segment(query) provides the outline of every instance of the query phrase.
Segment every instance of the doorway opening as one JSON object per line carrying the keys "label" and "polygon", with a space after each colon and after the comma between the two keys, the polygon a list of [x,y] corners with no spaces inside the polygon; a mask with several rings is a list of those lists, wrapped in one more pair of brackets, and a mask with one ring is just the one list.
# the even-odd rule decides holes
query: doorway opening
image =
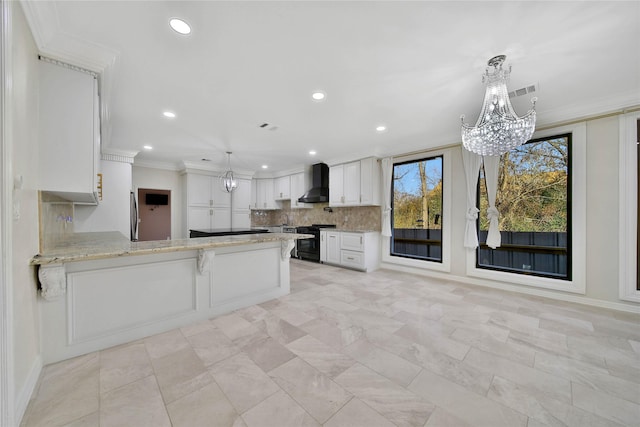
{"label": "doorway opening", "polygon": [[138,221],[138,241],[165,240],[171,239],[171,190],[151,189],[138,188],[138,204],[139,208]]}

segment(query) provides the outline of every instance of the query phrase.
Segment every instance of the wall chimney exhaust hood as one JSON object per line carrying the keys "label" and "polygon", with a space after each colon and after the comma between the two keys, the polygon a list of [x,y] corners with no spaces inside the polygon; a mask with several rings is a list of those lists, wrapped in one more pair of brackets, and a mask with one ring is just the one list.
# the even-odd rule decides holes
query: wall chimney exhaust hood
{"label": "wall chimney exhaust hood", "polygon": [[312,166],[312,188],[297,200],[302,203],[320,203],[329,201],[329,166],[323,163],[319,163]]}

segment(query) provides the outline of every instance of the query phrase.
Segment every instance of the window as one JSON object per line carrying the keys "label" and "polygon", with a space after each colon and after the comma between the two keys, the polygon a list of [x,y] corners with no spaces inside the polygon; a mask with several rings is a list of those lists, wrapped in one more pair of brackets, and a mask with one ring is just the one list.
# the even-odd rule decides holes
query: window
{"label": "window", "polygon": [[392,201],[392,235],[390,243],[390,256],[438,262],[442,264],[443,256],[442,252],[443,208],[443,155],[393,164]]}
{"label": "window", "polygon": [[477,252],[477,268],[488,269],[566,280],[571,280],[572,267],[571,238],[571,144],[571,134],[563,134],[533,140],[502,156],[499,173],[496,207],[500,213],[499,225],[502,242],[500,248],[492,249],[485,245],[489,223],[486,214],[488,205],[484,175],[481,170],[478,196],[480,213],[478,222],[480,247]]}

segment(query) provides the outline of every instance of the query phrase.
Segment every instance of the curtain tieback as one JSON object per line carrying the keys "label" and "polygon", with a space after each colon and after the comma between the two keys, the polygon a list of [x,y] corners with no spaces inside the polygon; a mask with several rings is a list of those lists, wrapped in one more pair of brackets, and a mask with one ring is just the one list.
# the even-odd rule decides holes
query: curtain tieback
{"label": "curtain tieback", "polygon": [[479,209],[475,207],[471,207],[473,208],[469,208],[466,215],[467,220],[477,220],[478,218]]}
{"label": "curtain tieback", "polygon": [[489,207],[487,210],[487,216],[490,220],[493,219],[498,219],[499,217],[499,211],[494,207]]}

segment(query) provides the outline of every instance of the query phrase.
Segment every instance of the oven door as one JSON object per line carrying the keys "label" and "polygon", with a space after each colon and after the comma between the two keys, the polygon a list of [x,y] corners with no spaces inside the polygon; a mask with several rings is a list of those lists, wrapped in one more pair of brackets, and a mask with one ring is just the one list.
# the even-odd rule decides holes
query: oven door
{"label": "oven door", "polygon": [[297,240],[296,246],[298,258],[308,260],[319,262],[320,261],[319,234],[319,230],[312,230],[300,228],[297,233],[306,234],[310,234],[314,235],[314,238],[306,239],[301,239]]}

